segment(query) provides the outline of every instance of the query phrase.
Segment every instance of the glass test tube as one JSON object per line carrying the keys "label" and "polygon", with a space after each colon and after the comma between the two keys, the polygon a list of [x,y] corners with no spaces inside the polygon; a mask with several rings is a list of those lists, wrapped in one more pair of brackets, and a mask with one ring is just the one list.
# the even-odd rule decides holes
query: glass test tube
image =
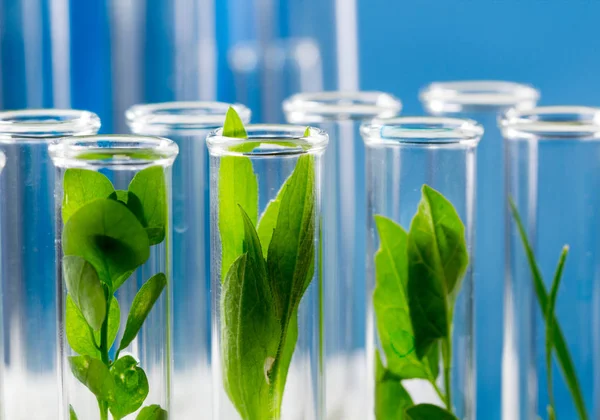
{"label": "glass test tube", "polygon": [[62,287],[60,318],[62,399],[61,419],[70,419],[75,414],[79,420],[134,419],[140,413],[170,411],[171,337],[170,309],[171,281],[171,166],[178,152],[177,145],[172,141],[157,137],[129,136],[88,136],[79,138],[64,139],[49,147],[56,170],[57,263]]}
{"label": "glass test tube", "polygon": [[[366,145],[367,158],[368,292],[369,299],[367,332],[369,364],[368,379],[371,386],[367,394],[371,417],[380,420],[394,418],[395,413],[415,404],[428,403],[444,407],[460,419],[475,419],[475,400],[473,346],[473,277],[470,262],[473,258],[476,146],[484,130],[472,120],[431,117],[400,117],[366,124],[361,129]],[[440,192],[451,206],[441,204]],[[438,274],[430,275],[425,266]],[[455,267],[451,273],[443,267]],[[436,325],[439,329],[434,330],[428,325]],[[462,223],[454,221],[458,216]],[[448,209],[453,206],[456,213]]]}
{"label": "glass test tube", "polygon": [[338,419],[364,419],[368,416],[364,397],[366,390],[366,350],[365,331],[366,309],[366,223],[365,149],[359,130],[361,121],[397,116],[401,109],[401,101],[388,94],[377,92],[323,92],[297,94],[285,101],[283,105],[288,123],[317,126],[327,132],[330,140],[325,155],[323,193],[323,217],[324,331],[326,399],[327,418]]}
{"label": "glass test tube", "polygon": [[[3,372],[2,374],[3,363],[0,363],[0,420],[4,420],[5,419],[3,411],[3,408],[5,404],[3,401],[4,393],[2,388],[3,384]],[[4,153],[0,151],[0,176],[6,162],[6,158]],[[0,361],[4,360],[3,359],[3,334],[0,328]],[[2,312],[1,299],[0,302],[0,327],[2,324]],[[1,219],[1,213],[0,216]],[[1,242],[0,245],[1,248]]]}
{"label": "glass test tube", "polygon": [[485,134],[478,147],[476,221],[475,241],[477,261],[474,265],[475,301],[477,316],[475,324],[477,377],[476,381],[478,402],[477,409],[478,417],[490,420],[499,420],[501,416],[501,400],[498,396],[502,381],[503,312],[501,299],[504,289],[504,250],[505,226],[504,221],[507,209],[504,194],[504,145],[497,121],[499,116],[510,108],[527,109],[534,107],[539,97],[539,92],[530,86],[506,81],[458,81],[454,82],[434,82],[421,91],[420,99],[426,111],[432,115],[474,119],[484,127]]}
{"label": "glass test tube", "polygon": [[212,358],[214,389],[213,418],[223,420],[241,419],[246,420],[279,419],[317,420],[323,418],[322,349],[322,282],[319,274],[320,258],[321,190],[322,156],[328,140],[324,131],[313,128],[305,135],[305,127],[284,125],[252,125],[247,127],[248,139],[224,138],[220,129],[209,135],[207,140],[210,156],[212,309],[213,313]]}
{"label": "glass test tube", "polygon": [[94,134],[100,126],[99,118],[90,112],[69,110],[41,109],[37,110],[7,111],[0,113],[0,149],[6,156],[6,164],[0,182],[0,240],[2,246],[0,264],[0,316],[4,345],[0,352],[0,370],[2,374],[0,388],[2,392],[0,410],[9,420],[53,419],[57,417],[59,403],[57,359],[57,284],[55,268],[54,223],[54,170],[47,150],[50,142],[59,137]]}
{"label": "glass test tube", "polygon": [[[506,158],[507,194],[514,202],[532,247],[541,277],[533,276],[514,216],[510,218],[507,239],[507,262],[505,306],[507,335],[505,389],[510,391],[503,400],[503,419],[517,420],[548,417],[549,389],[551,384],[555,403],[554,408],[557,419],[594,419],[600,417],[600,287],[598,282],[600,253],[599,233],[600,223],[600,196],[597,192],[600,184],[600,109],[570,106],[535,108],[529,111],[509,111],[500,122],[506,141]],[[569,248],[555,300],[551,347],[551,382],[548,381],[547,354],[547,313],[550,292],[561,251],[566,244]]]}
{"label": "glass test tube", "polygon": [[[205,140],[210,131],[222,126],[229,104],[214,102],[170,102],[166,103],[133,106],[127,113],[127,120],[133,133],[143,135],[163,135],[175,141],[179,148],[179,154],[172,168],[173,178],[172,188],[173,202],[173,349],[174,368],[173,375],[173,414],[175,418],[189,418],[201,413],[210,419],[212,400],[212,383],[210,373],[210,264],[208,155]],[[249,123],[250,110],[242,105],[234,105],[244,123]]]}

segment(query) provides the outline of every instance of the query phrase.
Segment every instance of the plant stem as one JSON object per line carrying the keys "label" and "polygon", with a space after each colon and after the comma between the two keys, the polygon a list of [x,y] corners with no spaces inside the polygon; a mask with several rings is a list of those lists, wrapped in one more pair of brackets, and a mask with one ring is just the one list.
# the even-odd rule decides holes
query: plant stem
{"label": "plant stem", "polygon": [[100,411],[100,416],[101,420],[108,420],[108,408],[107,403],[101,400],[98,400],[98,403]]}
{"label": "plant stem", "polygon": [[442,402],[444,402],[446,401],[446,397],[445,396],[436,382],[434,378],[431,382],[432,385],[437,394]]}
{"label": "plant stem", "polygon": [[[101,327],[101,339],[100,346],[101,360],[106,366],[110,367],[109,353],[108,334],[108,325],[111,299],[111,295],[108,290],[105,289],[105,295],[107,295],[106,311],[106,315],[103,323]],[[99,400],[100,416],[102,420],[108,420],[108,404],[104,401]]]}
{"label": "plant stem", "polygon": [[446,337],[442,342],[443,368],[444,381],[445,395],[445,403],[447,410],[452,411],[452,403],[451,380],[451,364],[452,358],[451,337]]}

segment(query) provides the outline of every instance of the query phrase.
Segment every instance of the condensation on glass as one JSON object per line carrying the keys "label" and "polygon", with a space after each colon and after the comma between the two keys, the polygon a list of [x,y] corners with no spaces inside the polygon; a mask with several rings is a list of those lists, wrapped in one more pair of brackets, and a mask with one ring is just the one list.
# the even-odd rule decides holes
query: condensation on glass
{"label": "condensation on glass", "polygon": [[[60,288],[59,328],[60,336],[61,398],[60,419],[69,419],[71,408],[80,420],[133,419],[145,406],[156,405],[170,414],[171,407],[172,333],[173,326],[171,321],[172,267],[171,167],[178,152],[177,145],[170,140],[158,137],[99,135],[61,140],[50,146],[50,153],[56,168],[56,257]],[[99,329],[94,326],[89,299],[85,301],[85,293],[91,294],[90,283],[100,283],[106,309]],[[70,277],[75,264],[81,264],[81,278],[88,282],[87,289]]]}
{"label": "condensation on glass", "polygon": [[57,285],[55,267],[54,226],[54,170],[47,150],[50,142],[59,137],[94,134],[100,126],[99,118],[90,112],[71,110],[41,109],[0,112],[0,149],[6,156],[6,163],[0,182],[0,242],[2,246],[0,264],[0,327],[4,340],[0,360],[0,418],[19,420],[38,418],[55,418],[58,412],[57,329]]}
{"label": "condensation on glass", "polygon": [[283,107],[288,123],[318,126],[329,134],[329,143],[325,156],[323,180],[323,218],[324,332],[327,408],[328,418],[363,419],[367,416],[363,397],[366,390],[366,355],[365,351],[366,287],[366,223],[365,148],[359,130],[361,122],[376,118],[387,118],[396,116],[401,111],[401,102],[389,94],[378,92],[319,92],[294,95],[284,102]]}
{"label": "condensation on glass", "polygon": [[[516,206],[539,268],[540,280],[537,287],[514,216],[508,219],[505,304],[506,320],[506,337],[504,363],[503,419],[521,420],[547,416],[547,408],[550,401],[547,364],[546,319],[550,291],[563,247],[569,247],[556,296],[554,315],[551,379],[557,419],[595,419],[600,415],[600,287],[597,280],[600,273],[599,261],[600,197],[597,190],[600,183],[600,109],[576,106],[536,107],[527,111],[512,110],[505,114],[500,123],[505,138],[507,194]],[[570,362],[560,354],[569,354]],[[571,372],[569,380],[564,373]]]}
{"label": "condensation on glass", "polygon": [[477,262],[474,268],[475,300],[478,315],[475,323],[476,341],[477,374],[478,416],[490,420],[499,420],[501,415],[501,403],[498,393],[501,388],[501,368],[503,337],[503,311],[500,297],[504,289],[504,248],[505,226],[503,222],[507,209],[504,196],[504,149],[502,136],[497,123],[498,117],[510,108],[529,109],[535,106],[540,94],[532,86],[506,81],[456,81],[452,82],[434,82],[421,90],[420,97],[424,109],[431,115],[474,119],[483,126],[485,134],[478,147],[476,220],[478,226],[475,239]]}
{"label": "condensation on glass", "polygon": [[210,131],[222,126],[228,108],[233,105],[245,124],[250,120],[250,110],[239,104],[232,105],[218,102],[169,102],[134,106],[127,111],[128,124],[133,133],[141,135],[163,135],[176,142],[179,148],[179,154],[172,168],[173,224],[173,357],[174,361],[173,382],[173,415],[177,418],[186,418],[202,412],[208,419],[211,415],[212,395],[212,385],[210,373],[210,302],[209,169],[206,137]]}
{"label": "condensation on glass", "polygon": [[[399,117],[393,119],[379,120],[363,125],[361,131],[366,145],[367,213],[367,287],[368,305],[367,318],[368,390],[365,396],[369,407],[369,418],[384,419],[392,414],[390,403],[404,399],[399,384],[403,386],[415,403],[430,403],[450,409],[460,419],[475,419],[473,300],[473,263],[474,207],[476,196],[476,148],[483,131],[480,125],[471,120],[434,117]],[[413,320],[418,318],[399,300],[402,295],[408,302],[412,299],[404,282],[392,290],[390,282],[386,287],[382,281],[390,279],[384,265],[376,264],[376,256],[382,244],[380,227],[375,223],[383,217],[388,221],[387,228],[397,230],[401,227],[408,233],[422,198],[424,186],[430,187],[443,195],[455,209],[464,226],[464,238],[469,264],[465,266],[460,289],[452,291],[452,298],[448,294],[447,301],[453,308],[453,315],[447,315],[451,338],[438,339],[432,345],[433,350],[425,357],[418,356],[414,346],[414,338],[421,333]],[[401,268],[408,248],[393,243],[386,245],[385,253],[392,252],[389,256],[398,278],[402,281]],[[383,301],[375,302],[375,287],[381,288],[380,298],[399,293],[390,306]],[[406,335],[408,325],[395,325],[403,316],[411,326],[413,333]],[[424,378],[418,372],[432,372],[429,379],[397,380],[393,378]],[[390,240],[401,240],[395,233]],[[417,281],[414,291],[421,287]],[[386,345],[382,334],[387,334]],[[409,274],[407,282],[412,282]]]}
{"label": "condensation on glass", "polygon": [[321,178],[327,135],[319,129],[288,125],[252,125],[247,127],[248,139],[223,137],[221,128],[207,137],[210,156],[211,236],[212,325],[213,411],[213,419],[224,420],[260,418],[314,420],[323,419],[322,348],[322,280],[320,274]]}

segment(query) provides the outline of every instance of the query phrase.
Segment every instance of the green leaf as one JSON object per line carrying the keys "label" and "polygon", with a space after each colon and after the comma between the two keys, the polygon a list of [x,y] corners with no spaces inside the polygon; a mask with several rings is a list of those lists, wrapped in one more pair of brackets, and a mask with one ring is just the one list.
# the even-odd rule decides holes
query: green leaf
{"label": "green leaf", "polygon": [[288,321],[292,313],[298,306],[302,296],[313,276],[315,253],[315,225],[314,172],[313,156],[309,155],[303,155],[298,160],[282,197],[277,222],[268,251],[267,264],[267,269],[278,315],[284,325]]}
{"label": "green leaf", "polygon": [[380,247],[374,257],[376,277],[373,298],[373,302],[380,342],[386,357],[388,369],[395,374],[404,379],[415,378],[430,378],[431,374],[427,366],[417,356],[415,349],[415,340],[410,315],[406,289],[408,280],[407,240],[408,236],[403,228],[391,220],[376,214],[375,221],[380,240]]}
{"label": "green leaf", "polygon": [[112,366],[110,371],[113,376],[115,384],[115,399],[110,405],[110,411],[115,419],[120,419],[136,411],[141,407],[149,392],[149,387],[147,377],[143,369],[138,366],[140,364],[131,356],[127,355],[118,359]]}
{"label": "green leaf", "polygon": [[125,190],[115,190],[109,197],[109,198],[122,202],[123,204],[127,204],[128,203],[129,191]]}
{"label": "green leaf", "polygon": [[69,405],[69,413],[70,411],[69,418],[71,420],[78,420],[77,416],[72,405]]}
{"label": "green leaf", "polygon": [[[588,418],[583,397],[581,391],[573,362],[560,326],[556,318],[554,316],[552,321],[553,325],[553,346],[556,351],[557,360],[566,382],[566,384],[571,394],[580,419],[585,420]],[[532,276],[535,291],[538,303],[544,317],[546,317],[549,299],[547,293],[541,273],[538,266],[531,246],[528,240],[527,235],[514,202],[510,197],[509,202],[512,214],[517,226],[518,231],[525,250]],[[544,322],[549,323],[548,318]]]}
{"label": "green leaf", "polygon": [[129,184],[129,191],[127,205],[138,217],[142,225],[146,230],[149,237],[150,245],[155,245],[164,241],[167,212],[167,198],[164,169],[160,166],[152,166],[137,173]]}
{"label": "green leaf", "polygon": [[166,275],[162,273],[158,273],[150,278],[141,288],[136,295],[131,306],[124,333],[119,346],[119,350],[124,350],[134,340],[155,303],[160,296],[167,283]]}
{"label": "green leaf", "polygon": [[310,128],[311,127],[307,126],[304,132],[303,137],[309,137],[310,135]]}
{"label": "green leaf", "polygon": [[222,131],[222,135],[226,137],[235,138],[247,138],[248,136],[242,120],[237,112],[233,107],[229,107],[228,111],[227,111]]}
{"label": "green leaf", "polygon": [[[66,306],[66,334],[68,343],[73,350],[80,355],[87,355],[98,359],[102,358],[99,350],[100,336],[100,331],[93,331],[89,326],[78,308],[77,308],[70,295],[67,295]],[[118,333],[120,321],[120,309],[117,299],[113,297],[110,305],[108,325],[108,348],[112,347]]]}
{"label": "green leaf", "polygon": [[65,171],[63,182],[63,191],[64,189],[62,208],[62,213],[63,223],[67,223],[68,219],[81,207],[91,201],[98,198],[106,198],[114,192],[114,188],[110,180],[104,175],[98,172],[90,170],[70,168]]}
{"label": "green leaf", "polygon": [[278,218],[282,195],[286,188],[287,182],[279,192],[276,197],[268,203],[262,215],[258,224],[257,231],[262,247],[264,258],[267,258],[268,250]]}
{"label": "green leaf", "polygon": [[458,292],[459,286],[468,264],[468,256],[464,233],[464,226],[452,204],[439,193],[424,184],[422,191],[422,198],[415,216],[412,221],[408,237],[408,297],[411,319],[415,336],[415,347],[418,358],[423,358],[437,339],[449,337],[454,292]]}
{"label": "green leaf", "polygon": [[413,405],[412,399],[404,387],[401,382],[401,378],[395,375],[384,367],[378,350],[375,354],[376,372],[375,397],[375,416],[377,420],[405,420],[405,409]]}
{"label": "green leaf", "polygon": [[450,412],[445,409],[435,405],[429,404],[420,404],[411,407],[406,410],[406,420],[458,420],[456,416]]}
{"label": "green leaf", "polygon": [[232,264],[243,252],[244,225],[242,220],[239,216],[238,206],[241,206],[248,215],[251,221],[256,224],[258,217],[258,185],[256,176],[253,170],[251,160],[245,157],[229,156],[223,156],[220,161],[218,197],[219,205],[218,223],[221,242],[222,263],[221,268],[221,279],[224,279],[229,268]]}
{"label": "green leaf", "polygon": [[438,376],[440,372],[440,343],[436,342],[432,345],[431,345],[427,354],[427,361],[429,369],[430,375],[430,381],[433,383]]}
{"label": "green leaf", "polygon": [[267,279],[266,268],[258,236],[248,215],[241,209],[242,219],[245,231],[244,248],[245,252],[234,261],[223,283],[221,297],[221,339],[223,378],[225,391],[243,419],[256,419],[271,418],[270,412],[272,404],[269,389],[269,374],[277,354],[281,330],[275,311]]}
{"label": "green leaf", "polygon": [[70,367],[73,375],[95,395],[100,400],[110,402],[114,400],[115,392],[115,382],[107,366],[101,360],[85,355],[87,356],[74,356],[68,358]]}
{"label": "green leaf", "polygon": [[79,256],[71,255],[63,256],[63,272],[68,292],[71,297],[73,302],[81,312],[87,323],[91,327],[95,330],[100,330],[106,314],[106,300],[103,287],[96,271],[92,265]]}
{"label": "green leaf", "polygon": [[65,255],[75,255],[83,258],[94,266],[101,280],[111,286],[115,280],[141,265],[148,259],[150,249],[147,235],[143,228],[134,215],[127,208],[117,201],[109,199],[96,199],[84,205],[73,214],[65,226],[63,233],[63,250]]}
{"label": "green leaf", "polygon": [[168,420],[168,416],[167,412],[158,405],[151,405],[143,408],[140,412],[136,418],[136,420]]}
{"label": "green leaf", "polygon": [[558,291],[567,255],[569,250],[568,246],[564,246],[560,256],[553,280],[545,317],[546,323],[546,330],[545,351],[547,374],[547,384],[549,401],[548,414],[549,420],[553,420],[555,416],[554,405],[555,406],[552,382],[552,356],[554,328],[554,324],[552,321],[555,316],[555,307],[558,294]]}

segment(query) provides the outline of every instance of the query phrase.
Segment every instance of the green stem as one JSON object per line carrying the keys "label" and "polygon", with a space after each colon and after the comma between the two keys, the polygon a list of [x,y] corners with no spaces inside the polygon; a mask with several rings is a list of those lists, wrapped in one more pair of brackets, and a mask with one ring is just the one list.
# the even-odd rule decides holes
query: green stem
{"label": "green stem", "polygon": [[441,401],[445,402],[446,401],[446,397],[445,396],[438,385],[437,384],[434,377],[434,379],[430,381],[434,389],[439,397]]}
{"label": "green stem", "polygon": [[[108,336],[108,325],[110,309],[111,297],[111,293],[105,288],[105,294],[107,303],[106,304],[106,315],[103,323],[101,327],[101,335],[100,346],[101,360],[106,366],[110,367],[109,351]],[[100,415],[101,420],[108,420],[108,403],[104,401],[99,401]]]}
{"label": "green stem", "polygon": [[100,411],[100,416],[101,420],[108,420],[108,407],[107,403],[101,400],[98,400],[98,403]]}
{"label": "green stem", "polygon": [[444,380],[445,396],[445,403],[447,410],[452,411],[452,403],[451,380],[451,364],[452,358],[451,337],[442,340],[443,369]]}

